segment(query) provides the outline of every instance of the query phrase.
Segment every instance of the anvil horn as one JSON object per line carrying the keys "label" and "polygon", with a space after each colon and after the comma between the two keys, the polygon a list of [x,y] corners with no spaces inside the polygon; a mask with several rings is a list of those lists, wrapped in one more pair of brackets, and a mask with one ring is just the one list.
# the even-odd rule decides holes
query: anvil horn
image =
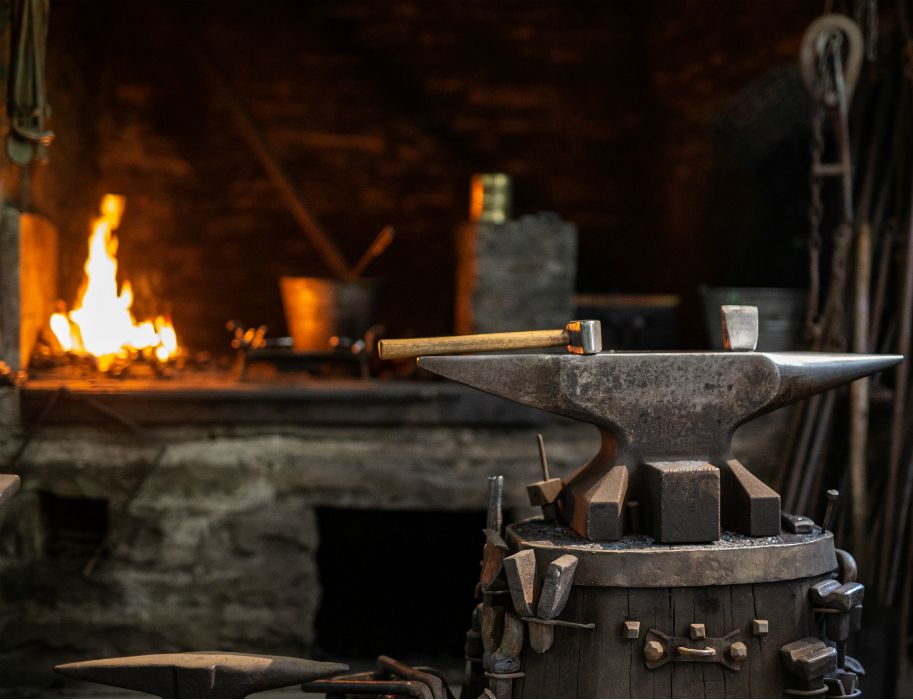
{"label": "anvil horn", "polygon": [[780,375],[780,384],[777,394],[764,409],[769,410],[780,407],[892,367],[903,361],[903,355],[850,354],[842,353],[797,353],[765,353],[775,363]]}
{"label": "anvil horn", "polygon": [[56,672],[69,677],[153,694],[161,697],[242,698],[252,693],[298,684],[344,672],[349,668],[346,664],[323,662],[290,657],[221,652],[190,652],[157,654],[83,661],[55,666]]}

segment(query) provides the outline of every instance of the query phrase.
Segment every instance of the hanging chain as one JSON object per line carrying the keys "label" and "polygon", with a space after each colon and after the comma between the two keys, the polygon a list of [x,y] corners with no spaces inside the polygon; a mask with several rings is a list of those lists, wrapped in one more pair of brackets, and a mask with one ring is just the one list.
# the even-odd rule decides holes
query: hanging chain
{"label": "hanging chain", "polygon": [[820,303],[820,257],[822,242],[820,227],[823,216],[823,206],[821,197],[822,179],[817,172],[824,149],[823,124],[825,115],[823,106],[817,102],[812,119],[811,161],[809,177],[810,199],[808,214],[809,225],[808,248],[809,272],[809,289],[806,313],[805,330],[807,343],[812,346],[816,345],[820,335],[820,327],[818,315]]}
{"label": "hanging chain", "polygon": [[9,91],[7,108],[9,119],[9,131],[6,144],[7,155],[12,162],[25,167],[35,160],[44,163],[47,159],[47,149],[54,138],[54,132],[45,127],[45,121],[50,117],[50,108],[47,101],[45,78],[49,0],[16,0],[12,5],[12,48],[9,75]]}
{"label": "hanging chain", "polygon": [[809,227],[808,248],[809,270],[809,289],[805,325],[806,339],[810,346],[815,347],[820,343],[822,332],[822,322],[820,304],[820,288],[821,284],[820,265],[822,243],[821,226],[823,215],[822,190],[824,176],[820,172],[825,146],[824,136],[825,106],[839,100],[838,92],[842,82],[836,77],[839,66],[839,55],[843,35],[838,31],[830,31],[823,43],[823,47],[817,58],[817,72],[818,80],[815,91],[814,110],[812,117],[811,161],[809,176],[810,200],[808,213]]}

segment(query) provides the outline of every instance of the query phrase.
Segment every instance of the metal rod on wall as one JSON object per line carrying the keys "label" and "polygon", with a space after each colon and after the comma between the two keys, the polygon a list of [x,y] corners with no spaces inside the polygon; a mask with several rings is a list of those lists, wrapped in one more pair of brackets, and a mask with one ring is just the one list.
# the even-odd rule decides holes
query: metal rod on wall
{"label": "metal rod on wall", "polygon": [[290,178],[268,146],[252,118],[237,99],[215,65],[201,47],[186,36],[185,41],[207,80],[217,93],[229,111],[237,129],[257,158],[295,220],[335,276],[346,280],[355,278],[352,271],[340,250],[296,191]]}

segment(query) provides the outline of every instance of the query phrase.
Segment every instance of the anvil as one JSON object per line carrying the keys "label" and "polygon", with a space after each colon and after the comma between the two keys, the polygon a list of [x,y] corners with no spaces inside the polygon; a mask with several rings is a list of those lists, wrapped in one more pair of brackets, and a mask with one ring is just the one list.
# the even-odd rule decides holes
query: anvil
{"label": "anvil", "polygon": [[777,535],[780,527],[779,495],[751,474],[733,455],[730,441],[737,427],[760,415],[898,364],[902,355],[748,352],[605,352],[593,355],[524,354],[420,357],[418,364],[426,370],[501,397],[597,426],[603,439],[599,453],[566,480],[560,503],[564,519],[580,536],[597,541],[617,540],[623,536],[625,504],[638,500],[645,529],[658,542],[704,542],[719,539],[721,522],[725,529],[752,536]]}
{"label": "anvil", "polygon": [[62,664],[55,667],[56,672],[69,677],[157,695],[166,698],[243,698],[253,693],[289,686],[327,677],[348,670],[348,665],[289,657],[221,652],[188,652],[155,654],[94,660]]}

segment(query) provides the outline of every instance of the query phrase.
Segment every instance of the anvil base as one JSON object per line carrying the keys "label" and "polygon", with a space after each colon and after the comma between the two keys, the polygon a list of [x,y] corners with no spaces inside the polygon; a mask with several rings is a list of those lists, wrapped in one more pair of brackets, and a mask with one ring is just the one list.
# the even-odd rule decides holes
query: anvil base
{"label": "anvil base", "polygon": [[[701,460],[657,461],[641,464],[632,469],[623,464],[607,467],[599,465],[601,454],[568,480],[562,494],[563,516],[573,530],[586,539],[601,542],[620,540],[625,534],[645,532],[656,541],[670,544],[712,542],[719,539],[721,529],[758,537],[777,535],[780,530],[780,499],[778,494],[762,482],[735,458],[710,463]],[[639,515],[637,524],[630,521],[628,504],[636,504]]]}
{"label": "anvil base", "polygon": [[[834,649],[816,639],[823,614],[810,593],[813,585],[836,578],[840,573],[832,535],[816,527],[807,535],[786,533],[758,539],[723,531],[720,541],[706,544],[657,545],[647,536],[627,536],[616,542],[593,543],[578,536],[572,529],[536,518],[508,526],[505,538],[511,551],[533,550],[538,572],[547,571],[549,563],[571,553],[578,561],[570,596],[553,629],[553,642],[544,654],[536,651],[529,632],[520,656],[520,666],[509,692],[498,697],[782,697],[791,690],[817,689],[834,679],[837,655]],[[785,661],[782,648],[791,644],[810,649],[805,667]],[[798,677],[795,670],[808,671],[808,677]]]}

